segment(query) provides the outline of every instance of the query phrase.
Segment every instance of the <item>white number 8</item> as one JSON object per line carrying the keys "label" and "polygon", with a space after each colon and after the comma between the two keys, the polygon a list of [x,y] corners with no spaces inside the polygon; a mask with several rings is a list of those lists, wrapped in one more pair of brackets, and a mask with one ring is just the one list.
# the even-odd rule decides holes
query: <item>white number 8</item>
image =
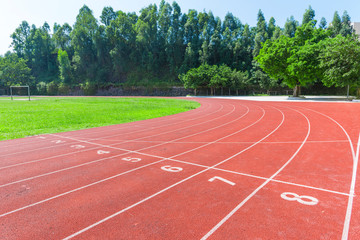
{"label": "white number 8", "polygon": [[307,205],[316,205],[319,201],[319,200],[313,197],[309,196],[300,196],[297,194],[289,192],[285,192],[281,194],[281,197],[286,200],[291,201],[296,201],[302,204]]}

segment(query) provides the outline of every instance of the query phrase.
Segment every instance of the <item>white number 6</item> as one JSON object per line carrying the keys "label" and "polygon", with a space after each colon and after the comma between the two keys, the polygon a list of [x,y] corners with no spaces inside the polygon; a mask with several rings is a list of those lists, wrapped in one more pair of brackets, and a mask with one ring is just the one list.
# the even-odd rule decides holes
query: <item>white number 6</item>
{"label": "white number 6", "polygon": [[183,170],[181,167],[172,167],[169,165],[161,167],[162,170],[170,172],[179,172]]}

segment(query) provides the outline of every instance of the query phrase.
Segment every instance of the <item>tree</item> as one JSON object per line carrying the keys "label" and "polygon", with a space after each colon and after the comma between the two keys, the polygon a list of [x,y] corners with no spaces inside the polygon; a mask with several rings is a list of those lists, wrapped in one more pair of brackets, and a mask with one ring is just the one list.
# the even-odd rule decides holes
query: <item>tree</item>
{"label": "tree", "polygon": [[121,11],[118,11],[116,20],[115,18],[106,29],[106,34],[108,41],[109,55],[110,53],[112,72],[112,78],[113,82],[124,82],[128,73],[135,67],[137,62],[136,37],[135,25],[137,21],[137,16],[132,14],[127,14]]}
{"label": "tree", "polygon": [[325,18],[323,17],[322,17],[319,23],[319,28],[324,29],[328,28],[327,27],[327,22]]}
{"label": "tree", "polygon": [[31,75],[31,69],[27,66],[26,62],[27,61],[22,58],[18,58],[17,54],[11,53],[13,54],[8,54],[4,57],[0,57],[0,85],[4,86],[9,87],[13,85],[30,85],[33,83],[33,79],[34,79]]}
{"label": "tree", "polygon": [[254,49],[253,51],[253,55],[255,58],[258,54],[261,48],[261,44],[267,40],[268,38],[268,33],[267,26],[264,15],[263,14],[261,10],[259,10],[257,20],[256,32]]}
{"label": "tree", "polygon": [[97,66],[97,61],[96,56],[97,52],[94,40],[97,29],[98,31],[98,26],[97,21],[93,15],[91,10],[85,5],[79,10],[79,14],[77,15],[73,30],[71,33],[71,43],[75,51],[74,58],[75,67],[76,73],[82,82],[88,81],[96,82]]}
{"label": "tree", "polygon": [[271,17],[269,21],[268,30],[267,28],[268,32],[268,37],[269,39],[273,37],[276,27],[276,23],[275,25],[276,22],[274,18],[275,17]]}
{"label": "tree", "polygon": [[216,89],[221,88],[223,95],[223,88],[227,86],[230,88],[232,86],[231,80],[233,77],[235,82],[236,80],[238,85],[241,80],[241,76],[234,76],[232,69],[225,65],[218,66],[216,65],[201,64],[198,68],[193,68],[188,71],[184,74],[179,74],[179,78],[184,84],[184,88],[191,88],[195,89],[195,94],[199,88],[211,88],[211,95],[213,95]]}
{"label": "tree", "polygon": [[172,5],[173,12],[171,18],[171,25],[169,29],[167,35],[168,42],[168,46],[166,50],[167,52],[168,61],[170,66],[170,71],[176,78],[180,71],[181,64],[183,63],[183,58],[185,49],[184,38],[184,24],[181,22],[186,20],[185,19],[181,12],[180,6],[174,1]]}
{"label": "tree", "polygon": [[350,17],[347,12],[348,11],[344,11],[343,15],[342,16],[341,28],[340,33],[341,35],[346,37],[347,36],[352,34],[353,33],[353,29],[351,25],[351,21]]}
{"label": "tree", "polygon": [[285,24],[284,29],[284,35],[288,37],[294,37],[295,35],[296,30],[299,25],[298,20],[297,22],[293,16],[291,16],[290,19],[288,18]]}
{"label": "tree", "polygon": [[339,34],[340,34],[341,28],[342,26],[341,19],[337,11],[335,11],[333,18],[333,19],[330,26],[329,27],[329,28],[332,32],[333,33],[332,36],[334,37]]}
{"label": "tree", "polygon": [[259,86],[259,87],[268,91],[269,91],[273,88],[278,86],[277,80],[269,77],[260,67],[259,63],[255,61],[253,63],[253,68],[251,71],[251,78],[249,79],[252,85]]}
{"label": "tree", "polygon": [[71,67],[69,59],[67,52],[60,49],[59,48],[58,54],[58,58],[60,74],[60,78],[62,82],[68,85],[72,84],[72,78]]}
{"label": "tree", "polygon": [[232,74],[231,72],[230,82],[229,84],[232,89],[236,90],[236,95],[239,95],[238,89],[244,88],[248,85],[249,77],[247,72],[244,72],[233,70]]}
{"label": "tree", "polygon": [[209,84],[212,76],[214,75],[213,71],[213,67],[209,66],[211,65],[204,64],[200,66],[201,67],[191,69],[185,73],[179,75],[179,79],[183,82],[185,88],[193,88],[195,91],[195,96],[197,93],[197,89],[201,88],[208,87]]}
{"label": "tree", "polygon": [[315,12],[311,7],[310,5],[307,10],[306,8],[306,10],[303,16],[302,25],[305,25],[312,21],[314,21],[315,16]]}
{"label": "tree", "polygon": [[293,97],[298,97],[300,93],[300,86],[306,86],[321,77],[321,73],[318,61],[318,56],[320,52],[320,48],[318,44],[316,44],[327,37],[326,32],[322,29],[314,29],[315,22],[313,21],[298,28],[293,38],[283,36],[274,41],[267,40],[261,50],[259,56],[255,58],[260,64],[261,68],[272,78],[281,80],[290,87],[294,89]]}
{"label": "tree", "polygon": [[27,55],[29,54],[27,50],[27,47],[29,43],[30,29],[28,22],[24,21],[23,21],[18,28],[16,28],[14,33],[11,36],[12,40],[12,44],[11,45],[18,56],[23,58]]}
{"label": "tree", "polygon": [[102,15],[100,17],[102,23],[106,25],[104,26],[109,26],[111,22],[112,21],[116,19],[116,14],[113,9],[112,7],[104,7],[102,13]]}
{"label": "tree", "polygon": [[[72,29],[72,27],[68,24],[66,23],[62,26],[55,23],[54,26],[54,31],[53,38],[55,45],[56,48],[60,48],[63,50],[67,51],[67,53],[72,52],[71,42],[71,38],[70,36]],[[72,56],[72,53],[69,55]]]}
{"label": "tree", "polygon": [[169,55],[170,52],[169,49],[170,48],[169,39],[167,38],[169,30],[171,26],[171,22],[172,8],[170,4],[164,2],[166,1],[162,0],[160,4],[159,12],[158,27],[158,41],[157,39],[159,51],[159,65],[164,67],[162,71],[169,71],[170,67],[168,63]]}
{"label": "tree", "polygon": [[[232,73],[232,71],[228,66],[224,65],[222,65],[218,67],[217,65],[213,65],[212,68],[210,81],[208,85],[211,89],[212,95],[214,94],[214,89],[222,88],[221,89],[221,95],[223,95],[223,88],[227,86],[231,87],[230,86],[230,81]],[[230,89],[229,87],[229,91],[230,93]]]}
{"label": "tree", "polygon": [[319,56],[320,62],[320,66],[323,70],[324,74],[323,77],[323,81],[324,85],[329,87],[334,85],[337,87],[353,86],[360,87],[360,42],[352,36],[344,37],[339,35],[332,39],[327,39],[319,44],[322,50]]}

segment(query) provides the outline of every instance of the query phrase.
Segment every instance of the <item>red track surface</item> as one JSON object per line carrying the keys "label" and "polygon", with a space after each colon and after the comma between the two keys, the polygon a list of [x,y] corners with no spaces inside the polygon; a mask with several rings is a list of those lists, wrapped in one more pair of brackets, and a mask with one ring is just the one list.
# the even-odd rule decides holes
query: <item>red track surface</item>
{"label": "red track surface", "polygon": [[197,99],[203,106],[188,112],[161,118],[125,124],[64,133],[44,135],[15,140],[0,142],[0,239],[220,239],[360,239],[360,201],[356,193],[360,186],[356,179],[359,156],[360,104],[350,103],[309,103],[257,102],[234,100],[206,99]]}

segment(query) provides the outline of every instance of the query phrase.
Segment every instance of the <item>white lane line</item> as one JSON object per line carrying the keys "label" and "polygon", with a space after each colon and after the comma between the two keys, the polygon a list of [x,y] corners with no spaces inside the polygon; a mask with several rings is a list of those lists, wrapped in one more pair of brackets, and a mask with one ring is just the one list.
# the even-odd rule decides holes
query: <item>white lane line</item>
{"label": "white lane line", "polygon": [[[27,208],[32,207],[37,205],[51,200],[71,193],[75,192],[94,185],[103,182],[107,180],[101,180],[91,184],[75,189],[72,190],[50,198],[31,204],[4,214],[0,215],[0,217],[4,216],[23,210]],[[199,132],[195,134],[194,135],[198,134],[218,128],[224,126],[242,118],[243,117],[248,114],[249,110],[247,107],[248,111],[246,113],[235,119],[229,122],[210,129],[205,130],[201,132]],[[237,132],[239,132],[244,130],[253,125],[262,119],[265,114],[264,110],[263,109],[263,114],[261,118],[256,121],[256,122],[249,125],[249,126],[242,129]],[[153,155],[141,153],[140,152],[130,151],[136,153],[143,155],[147,155],[151,156],[158,157]],[[173,157],[179,156],[188,152],[190,151],[187,151],[182,153],[172,156]],[[217,140],[220,140],[234,134],[234,133],[231,134],[226,136],[219,139]],[[167,160],[167,158],[162,158],[159,162]],[[106,179],[108,180],[114,178],[112,177],[108,178]],[[207,144],[202,145],[206,146],[210,144],[211,143]],[[198,147],[192,150],[198,149],[201,147]],[[121,173],[121,175],[117,175],[115,176],[120,176],[124,173]],[[124,151],[126,151],[125,148]],[[129,173],[129,171],[126,172]],[[34,178],[35,177],[31,178],[34,179]],[[83,142],[85,141],[80,141]],[[89,143],[92,144],[94,143]],[[97,145],[99,144],[94,144]],[[136,168],[139,169],[141,168]]]}
{"label": "white lane line", "polygon": [[[342,125],[334,119],[327,115],[312,109],[301,107],[302,108],[307,110],[312,111],[321,115],[324,116],[332,121],[342,129],[342,130],[345,134],[348,140],[350,147],[353,159],[353,168],[352,177],[349,195],[347,208],[344,223],[342,235],[342,240],[347,240],[348,238],[349,229],[350,225],[352,208],[353,204],[353,199],[355,195],[355,191],[356,175],[358,164],[358,151],[356,154],[355,152],[353,144],[349,135]],[[360,138],[359,136],[359,140],[360,142]],[[358,145],[359,147],[359,142]]]}
{"label": "white lane line", "polygon": [[[43,161],[59,157],[75,154],[87,151],[88,150],[92,150],[97,148],[91,148],[86,150],[80,151],[76,151],[66,154],[55,155],[55,156],[29,161],[28,161],[21,163],[10,165],[1,167],[0,170],[12,167],[29,164]],[[160,135],[169,133],[174,132],[199,125],[209,122],[213,121],[226,116],[230,114],[234,111],[235,111],[235,107],[233,105],[233,111],[221,116],[201,123],[178,129],[160,133],[149,136],[141,137],[133,140],[140,140],[145,138],[154,137]],[[132,140],[129,140],[120,142],[108,145],[97,145],[101,147],[106,147],[110,148],[110,146],[114,146],[134,141]],[[50,134],[48,135],[50,136],[54,136],[63,138],[72,139],[69,137],[65,137],[60,135]],[[127,151],[119,148],[113,147],[113,149],[121,150],[125,151]],[[76,139],[75,138],[74,142],[78,142],[80,140]],[[158,144],[153,147],[158,146],[162,144]],[[223,106],[219,109],[222,109],[224,105],[220,105]],[[249,111],[248,107],[247,109],[247,113]]]}
{"label": "white lane line", "polygon": [[353,199],[355,192],[356,177],[358,165],[359,158],[360,140],[360,133],[359,135],[356,153],[355,157],[353,161],[353,169],[351,185],[350,192],[350,197],[349,195],[347,210],[344,225],[342,237],[342,240],[346,240],[349,238],[348,237],[350,226],[351,217],[353,204]]}
{"label": "white lane line", "polygon": [[311,127],[309,119],[302,113],[296,110],[293,110],[299,112],[307,120],[308,126],[308,131],[306,136],[299,148],[297,150],[287,162],[276,172],[268,179],[250,194],[239,204],[228,214],[216,225],[205,235],[200,240],[204,240],[208,238],[219,228],[231,217],[247,202],[260,190],[279,174],[295,157],[302,148],[304,145],[310,134],[310,131]]}
{"label": "white lane line", "polygon": [[[79,131],[83,134],[88,135],[86,134],[100,133],[104,133],[110,131],[114,131],[114,129],[103,129],[106,128],[110,127],[112,128],[122,124],[113,124],[115,125],[111,125],[105,126],[92,128],[69,131],[65,132],[67,133],[71,133]],[[185,114],[185,113],[188,115],[184,116],[184,118],[188,117],[192,115],[196,115],[208,109],[211,105],[207,102],[204,103],[208,106],[203,107],[203,103],[200,103],[202,107],[195,109],[182,113]],[[130,127],[145,127],[143,126],[150,123],[148,122],[141,122],[141,124],[139,124],[140,122],[135,125],[133,124]],[[12,144],[10,145],[7,143],[5,147],[10,147],[17,146],[20,144],[18,143]],[[47,136],[47,134],[41,134],[39,135],[26,137],[29,138],[35,138],[38,136]],[[32,142],[28,142],[24,143],[21,143],[22,146],[31,144],[35,144]],[[123,127],[116,127],[116,130],[127,128],[130,128],[128,127],[130,126],[125,126]],[[196,118],[188,120],[188,119],[182,121],[182,122],[194,120],[202,117],[204,116],[201,116]],[[49,141],[46,139],[39,140],[36,142],[44,142]],[[163,121],[161,122],[172,120],[170,119],[163,119]],[[166,117],[174,116],[178,117],[176,113],[175,115],[165,116]],[[134,123],[136,122],[128,122],[123,124],[128,124]],[[142,121],[150,120],[154,120],[152,119],[146,119]],[[87,131],[89,130],[92,132],[88,133]],[[101,129],[97,132],[96,129]],[[213,115],[214,112],[209,113]],[[86,131],[86,133],[83,133],[83,131]],[[198,109],[200,110],[196,111],[194,111]],[[0,155],[0,157],[2,156],[4,155]],[[173,124],[168,124],[171,125]],[[8,140],[11,141],[13,140]]]}
{"label": "white lane line", "polygon": [[[270,179],[270,181],[284,184],[296,186],[304,188],[317,190],[320,191],[327,192],[339,195],[348,196],[349,196],[349,193],[346,193],[332,190],[328,189],[320,188],[312,186],[290,182],[273,179],[272,179],[265,177],[245,173],[236,171],[229,170],[216,167],[212,169],[220,171],[234,174],[243,176],[257,179],[266,180]],[[210,166],[194,163],[189,162],[175,159],[173,158],[167,158],[166,160],[183,163],[184,164],[196,166],[204,168],[209,168]]]}
{"label": "white lane line", "polygon": [[[97,147],[91,149],[97,149],[100,147],[113,149],[118,150],[125,151],[125,153],[119,154],[114,156],[110,158],[103,158],[77,165],[42,174],[27,178],[0,185],[0,188],[18,183],[36,179],[37,178],[43,177],[69,170],[84,166],[102,161],[121,156],[131,153],[135,153],[138,154],[162,159],[163,157],[158,156],[150,154],[141,153],[140,151],[149,149],[169,143],[174,141],[193,136],[201,134],[208,131],[213,130],[218,128],[229,124],[240,119],[249,113],[249,107],[244,114],[237,118],[231,121],[213,128],[207,129],[203,131],[197,132],[193,134],[182,137],[163,143],[135,150],[134,151],[126,149],[115,147],[108,145],[104,145],[90,142],[73,138],[55,135],[62,138],[70,139],[76,141],[93,145],[96,145]],[[36,161],[27,162],[23,164],[15,164],[17,166],[26,164],[31,163],[37,162],[40,160],[34,160]],[[223,115],[223,117],[234,112],[236,108],[233,105],[233,110],[227,114]],[[0,170],[4,169],[9,167],[2,167]],[[55,158],[54,156],[50,158]],[[204,123],[206,122],[202,122],[202,124]],[[86,150],[82,150],[85,152]],[[190,126],[193,127],[194,125]],[[152,135],[155,136],[157,135]]]}
{"label": "white lane line", "polygon": [[[89,226],[63,239],[66,240],[70,239],[92,228],[109,220],[126,211],[135,207],[140,204],[145,202],[178,185],[190,179],[194,178],[194,177],[212,169],[219,165],[224,163],[237,156],[251,148],[259,143],[271,135],[278,130],[283,123],[285,119],[283,112],[277,109],[277,110],[281,112],[282,116],[282,120],[278,126],[272,131],[267,135],[261,139],[257,142],[228,158],[214,165],[203,170],[184,179],[158,192],[134,204],[115,213]],[[257,122],[260,120],[256,121]]]}
{"label": "white lane line", "polygon": [[[307,141],[307,144],[312,143],[348,143],[348,140],[322,140],[324,141],[318,140],[320,141]],[[289,141],[285,142],[277,141],[269,142],[265,141],[267,142],[262,142],[259,144],[300,144],[303,142],[299,141]],[[187,141],[179,141],[174,143],[183,144],[200,144],[207,143],[209,142],[199,141],[195,141],[191,142]],[[159,141],[153,140],[149,141],[141,140],[131,140],[132,142],[147,143],[162,143],[167,141]],[[222,141],[216,143],[225,144],[251,144],[255,142],[220,142]],[[106,141],[112,142],[115,141],[119,141],[117,140],[103,140]],[[79,138],[77,139],[82,139],[80,138]]]}
{"label": "white lane line", "polygon": [[[24,153],[36,151],[44,149],[66,146],[68,144],[62,144],[60,145],[54,145],[42,148],[34,148],[30,150],[23,151],[19,151],[15,153],[6,154],[0,155],[0,157],[3,157],[12,155],[16,155]],[[140,129],[142,130],[136,130],[131,132],[125,133],[126,134],[132,134],[141,132],[155,129],[160,128],[165,126],[176,125],[176,123],[171,123],[169,124],[161,125],[157,127],[145,128]],[[214,114],[222,110],[224,106],[220,104],[221,107],[217,110],[208,114],[198,117],[190,119],[187,119],[180,122],[181,123],[189,121],[192,121],[197,119],[202,118],[205,116]],[[105,137],[112,137],[124,134],[124,132],[123,134],[118,134],[108,135]],[[36,143],[47,142],[50,140],[46,139],[45,140],[41,140]],[[95,133],[100,133],[107,132],[101,130],[99,131],[95,131]],[[27,143],[20,144],[23,145],[32,144],[35,142],[29,142]],[[122,128],[121,127],[118,129],[125,129],[130,127],[126,126]],[[72,133],[78,131],[82,131],[80,130],[76,130],[72,131],[69,131]],[[89,128],[85,130],[91,130],[91,131],[96,129]],[[32,139],[38,137],[36,136],[31,136]],[[49,134],[47,134],[43,136],[49,136]],[[137,124],[136,127],[140,127]],[[120,142],[121,143],[116,143],[118,144],[122,143]],[[121,124],[116,124],[119,125]],[[112,125],[115,126],[117,125]],[[135,126],[130,126],[133,127]],[[92,133],[87,133],[90,134]]]}
{"label": "white lane line", "polygon": [[[110,131],[112,132],[115,130],[112,128],[116,127],[115,131],[116,130],[120,130],[125,129],[131,127],[137,127],[135,128],[141,127],[142,129],[148,125],[149,123],[150,125],[155,124],[150,120],[154,120],[154,117],[153,119],[149,119],[141,120],[141,122],[137,121],[137,125],[131,123],[135,122],[122,123],[124,124],[132,124],[131,126],[117,127],[122,124],[117,124],[100,127],[91,128],[79,130],[75,130],[66,132],[67,133],[73,133],[77,131],[81,131],[80,135],[79,137],[78,132],[76,137],[80,139],[81,136],[100,133],[102,134]],[[203,103],[196,101],[202,105],[199,108],[184,112],[176,114],[157,118],[157,122],[155,123],[163,123],[161,122],[173,121],[173,117],[174,118],[182,123],[183,122],[194,120],[200,118],[202,118],[208,115],[211,115],[219,111],[219,110],[194,118],[190,119],[187,119],[193,115],[197,115],[208,110],[212,105],[208,102],[203,102]],[[111,128],[109,129],[99,129],[99,131],[95,130],[99,128]],[[172,124],[167,124],[163,125],[159,124],[163,126],[174,125]],[[179,119],[179,114],[183,114],[184,115],[180,117]],[[180,120],[183,118],[185,118],[185,120]],[[86,131],[88,130],[92,131],[90,132]],[[88,138],[83,138],[86,139]]]}
{"label": "white lane line", "polygon": [[152,162],[152,163],[141,166],[127,171],[110,177],[100,180],[84,186],[71,190],[55,196],[45,199],[29,205],[14,210],[0,215],[0,218],[25,209],[44,203],[57,198],[61,197],[80,190],[84,189],[89,187],[112,179],[143,168],[159,163],[166,160],[158,160],[160,161]]}
{"label": "white lane line", "polygon": [[[176,123],[171,122],[172,123],[166,124],[161,124],[161,122],[165,122],[168,121],[170,122],[170,119],[162,119],[165,121],[160,121],[159,123],[155,123],[157,128],[153,126],[154,123],[151,123],[148,122],[136,127],[142,127],[141,129],[133,132],[123,133],[118,133],[110,135],[106,135],[102,137],[98,138],[79,137],[75,136],[78,139],[82,139],[90,141],[91,140],[98,140],[110,137],[114,137],[119,136],[132,134],[146,131],[151,130],[162,128],[167,126],[171,126],[190,121],[192,121],[203,118],[206,118],[206,116],[213,115],[217,113],[222,111],[224,107],[224,105],[220,104],[220,108],[215,111],[212,111],[204,115],[200,115],[199,117],[191,118],[192,119],[187,118],[187,119],[179,121]],[[96,131],[95,134],[100,132],[101,134],[105,133],[101,131]],[[91,133],[86,134],[89,135],[93,135],[92,131]],[[150,126],[146,127],[147,124],[151,124]],[[126,128],[125,126],[124,128],[120,128],[122,129]],[[70,137],[72,136],[68,136],[66,137]],[[202,112],[206,110],[201,111]],[[147,119],[150,120],[152,119]],[[144,125],[146,126],[141,126]]]}

